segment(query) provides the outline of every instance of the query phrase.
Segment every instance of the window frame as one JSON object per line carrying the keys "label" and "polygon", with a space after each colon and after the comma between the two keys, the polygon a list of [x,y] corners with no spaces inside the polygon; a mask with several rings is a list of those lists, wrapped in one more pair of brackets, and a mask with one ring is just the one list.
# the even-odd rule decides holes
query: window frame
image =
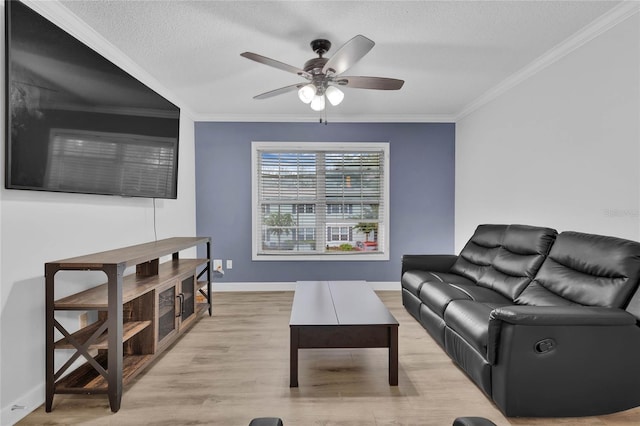
{"label": "window frame", "polygon": [[[293,142],[271,141],[252,141],[251,152],[252,220],[251,230],[252,246],[252,261],[388,261],[390,246],[390,193],[389,189],[390,175],[390,142]],[[291,255],[282,253],[259,253],[258,235],[260,227],[260,218],[258,192],[258,153],[262,150],[320,151],[357,151],[364,152],[369,151],[376,152],[383,151],[382,181],[383,187],[381,205],[383,218],[381,223],[384,230],[383,245],[378,247],[379,251],[374,253],[352,252],[347,254],[335,253],[309,253],[301,254],[297,252]]]}

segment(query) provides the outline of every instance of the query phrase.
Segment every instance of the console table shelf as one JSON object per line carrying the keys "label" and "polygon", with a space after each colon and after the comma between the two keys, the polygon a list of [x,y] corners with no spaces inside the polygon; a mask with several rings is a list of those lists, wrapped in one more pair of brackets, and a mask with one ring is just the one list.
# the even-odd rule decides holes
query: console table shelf
{"label": "console table shelf", "polygon": [[[134,336],[152,324],[152,321],[131,321],[123,323],[123,342],[127,341]],[[90,325],[79,330],[71,335],[76,340],[80,342],[86,342],[89,338],[98,328],[104,324],[104,321],[98,321]],[[89,349],[108,350],[108,334],[104,331],[89,347]],[[55,349],[73,349],[76,347],[65,337],[55,343]]]}
{"label": "console table shelf", "polygon": [[[109,393],[109,388],[107,380],[96,371],[89,363],[82,365],[71,373],[60,380],[56,384],[56,393],[63,394]],[[140,372],[142,368],[148,364],[154,359],[154,355],[130,355],[124,357],[123,362],[122,375],[123,385],[127,384]],[[103,368],[107,369],[108,360],[107,356],[100,354],[94,358]]]}
{"label": "console table shelf", "polygon": [[[160,264],[158,268],[158,274],[153,276],[141,276],[134,274],[123,277],[122,288],[122,302],[125,303],[137,298],[167,282],[187,276],[192,275],[195,269],[208,263],[209,259],[177,259]],[[108,302],[108,282],[81,292],[66,297],[55,301],[55,310],[107,310],[109,305]],[[205,282],[198,282],[202,287],[208,284]]]}
{"label": "console table shelf", "polygon": [[[211,287],[211,242],[209,237],[177,237],[51,262],[45,263],[46,305],[46,392],[45,411],[51,411],[55,393],[102,393],[108,395],[112,412],[117,412],[120,407],[123,387],[206,312],[212,314]],[[59,299],[55,299],[55,274],[61,270],[76,271],[103,271],[107,277],[107,282]],[[57,311],[77,311],[96,312],[92,315],[93,322],[71,333],[55,318]],[[206,258],[180,259],[180,251],[206,244]],[[62,367],[55,369],[56,349],[75,349],[75,353],[67,359]],[[83,358],[87,362],[72,370],[76,360]],[[124,275],[125,268],[136,267],[135,273]],[[170,260],[162,261],[165,256],[171,256]]]}

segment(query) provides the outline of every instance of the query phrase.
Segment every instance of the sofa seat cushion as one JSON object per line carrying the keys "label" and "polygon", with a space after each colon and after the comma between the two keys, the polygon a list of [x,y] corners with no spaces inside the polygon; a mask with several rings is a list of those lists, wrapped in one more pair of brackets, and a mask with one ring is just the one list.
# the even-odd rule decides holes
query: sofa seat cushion
{"label": "sofa seat cushion", "polygon": [[471,300],[470,295],[457,287],[448,283],[442,282],[426,282],[422,287],[420,293],[420,299],[427,307],[441,318],[444,318],[444,313],[449,303],[454,300]]}
{"label": "sofa seat cushion", "polygon": [[478,302],[493,304],[501,306],[504,305],[512,305],[513,301],[509,298],[505,297],[496,291],[476,285],[457,284],[455,287],[469,296],[470,300]]}
{"label": "sofa seat cushion", "polygon": [[422,285],[426,282],[432,280],[437,280],[433,276],[431,272],[422,270],[411,270],[404,273],[402,277],[401,282],[402,288],[406,290],[415,296],[419,296]]}
{"label": "sofa seat cushion", "polygon": [[[436,282],[446,283],[456,285],[474,285],[473,281],[463,276],[453,273],[431,272],[432,276],[438,281]],[[429,280],[435,282],[435,281]]]}
{"label": "sofa seat cushion", "polygon": [[572,304],[618,308],[624,308],[637,287],[640,276],[640,243],[619,238],[574,232],[564,232],[559,234],[549,254],[532,282],[516,299],[517,304],[544,306],[554,306]]}
{"label": "sofa seat cushion", "polygon": [[513,301],[492,290],[475,285],[468,280],[464,282],[457,283],[437,282],[426,282],[422,285],[419,298],[425,305],[440,317],[444,319],[444,313],[449,303],[454,300],[467,300],[490,303],[500,306],[513,304]]}
{"label": "sofa seat cushion", "polygon": [[466,284],[473,284],[472,281],[462,276],[450,273],[435,272],[420,270],[409,270],[404,273],[401,281],[402,287],[414,295],[419,296],[421,291],[422,286],[426,283],[441,283],[445,282],[449,283]]}
{"label": "sofa seat cushion", "polygon": [[502,305],[464,300],[456,300],[449,303],[444,315],[446,326],[457,333],[471,346],[486,358],[490,315],[491,311],[497,307],[507,305]]}

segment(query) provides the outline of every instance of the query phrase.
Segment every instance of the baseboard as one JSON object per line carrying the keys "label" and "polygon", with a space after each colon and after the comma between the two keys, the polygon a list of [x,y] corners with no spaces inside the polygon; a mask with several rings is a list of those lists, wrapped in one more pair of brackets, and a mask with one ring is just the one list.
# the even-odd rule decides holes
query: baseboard
{"label": "baseboard", "polygon": [[45,388],[44,383],[37,386],[19,398],[19,401],[12,402],[0,410],[0,425],[13,425],[25,417],[43,404],[45,397]]}
{"label": "baseboard", "polygon": [[[258,292],[293,291],[295,290],[295,282],[214,282],[212,284],[212,291],[217,292],[241,292],[245,291]],[[401,289],[400,282],[374,282],[368,281],[368,283],[375,291],[400,291]]]}

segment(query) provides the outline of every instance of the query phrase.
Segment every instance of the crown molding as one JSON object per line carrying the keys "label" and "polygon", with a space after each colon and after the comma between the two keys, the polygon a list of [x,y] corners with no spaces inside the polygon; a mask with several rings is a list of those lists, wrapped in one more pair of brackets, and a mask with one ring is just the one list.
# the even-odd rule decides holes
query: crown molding
{"label": "crown molding", "polygon": [[57,0],[46,1],[30,0],[20,0],[25,4],[82,42],[133,76],[137,79],[181,108],[181,114],[185,114],[193,120],[194,112],[182,106],[186,104],[148,72],[139,65]]}
{"label": "crown molding", "polygon": [[419,114],[405,115],[365,115],[348,115],[332,116],[329,112],[326,117],[324,115],[294,114],[253,114],[249,115],[245,114],[196,114],[193,115],[194,121],[227,122],[297,122],[318,123],[322,117],[323,122],[334,123],[343,122],[347,123],[368,122],[391,123],[454,123],[456,116],[452,114],[441,114],[423,115]]}
{"label": "crown molding", "polygon": [[456,122],[497,98],[509,90],[530,78],[552,64],[568,55],[575,50],[634,15],[640,12],[640,0],[626,0],[621,3],[561,43],[551,49],[520,70],[516,72],[465,106],[455,117]]}

